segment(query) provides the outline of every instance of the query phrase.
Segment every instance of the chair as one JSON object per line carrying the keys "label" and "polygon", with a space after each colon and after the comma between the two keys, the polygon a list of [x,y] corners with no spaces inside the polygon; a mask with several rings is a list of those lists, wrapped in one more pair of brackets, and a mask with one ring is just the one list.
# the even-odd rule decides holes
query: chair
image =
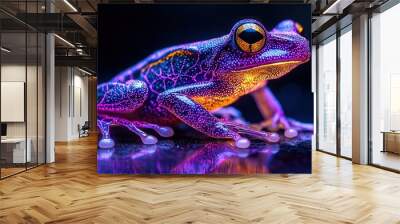
{"label": "chair", "polygon": [[89,131],[90,127],[89,121],[85,121],[85,122],[81,127],[78,123],[78,126],[79,138],[83,137],[87,137],[89,135]]}

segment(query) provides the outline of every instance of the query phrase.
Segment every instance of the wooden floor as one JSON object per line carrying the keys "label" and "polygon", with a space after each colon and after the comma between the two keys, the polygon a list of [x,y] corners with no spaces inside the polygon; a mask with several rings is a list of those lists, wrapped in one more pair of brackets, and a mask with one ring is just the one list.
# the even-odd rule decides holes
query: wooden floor
{"label": "wooden floor", "polygon": [[105,176],[96,174],[96,138],[84,138],[86,139],[68,144],[58,144],[56,150],[57,163],[37,168],[0,181],[0,223],[179,223],[375,223],[400,223],[400,175],[368,166],[353,165],[348,161],[318,152],[313,153],[313,175],[292,175],[286,176],[278,175],[256,176],[214,177],[189,176],[181,177],[159,176],[155,177],[135,176]]}
{"label": "wooden floor", "polygon": [[0,168],[1,169],[1,173],[2,177],[6,177],[17,173],[22,172],[26,170],[24,166],[23,168]]}

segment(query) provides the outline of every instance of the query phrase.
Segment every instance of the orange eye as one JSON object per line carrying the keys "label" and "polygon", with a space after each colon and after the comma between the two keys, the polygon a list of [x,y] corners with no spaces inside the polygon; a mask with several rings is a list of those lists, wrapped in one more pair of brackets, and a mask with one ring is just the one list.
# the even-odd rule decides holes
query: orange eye
{"label": "orange eye", "polygon": [[255,23],[246,23],[239,26],[236,31],[235,38],[237,46],[243,51],[245,52],[252,53],[260,51],[265,45],[266,41],[266,33],[264,29],[259,25]]}
{"label": "orange eye", "polygon": [[298,33],[302,33],[303,29],[304,29],[302,25],[298,23],[295,23],[295,26]]}

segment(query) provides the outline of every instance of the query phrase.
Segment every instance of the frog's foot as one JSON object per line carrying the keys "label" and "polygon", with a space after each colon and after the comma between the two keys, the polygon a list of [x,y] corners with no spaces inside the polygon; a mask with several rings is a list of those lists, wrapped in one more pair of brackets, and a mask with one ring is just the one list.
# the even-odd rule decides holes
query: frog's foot
{"label": "frog's foot", "polygon": [[301,131],[313,131],[313,125],[300,122],[294,120],[286,117],[283,115],[277,113],[271,118],[257,124],[251,126],[258,130],[266,129],[272,131],[276,131],[280,129],[284,129],[284,136],[288,138],[294,138],[298,136],[298,132]]}
{"label": "frog's foot", "polygon": [[275,143],[279,142],[280,138],[278,134],[273,132],[267,132],[256,130],[252,128],[247,125],[241,124],[234,122],[225,122],[225,125],[232,130],[242,135],[244,135],[252,138],[261,140],[266,141],[271,143]]}
{"label": "frog's foot", "polygon": [[107,149],[108,148],[113,148],[115,145],[115,143],[113,139],[109,138],[103,138],[99,140],[98,146],[101,148]]}
{"label": "frog's foot", "polygon": [[310,123],[305,123],[297,121],[293,119],[288,118],[288,121],[290,125],[294,128],[299,131],[305,131],[312,132],[314,129],[314,125]]}
{"label": "frog's foot", "polygon": [[98,120],[97,123],[97,124],[102,135],[102,138],[99,140],[98,145],[101,148],[112,148],[115,146],[115,142],[110,138],[109,129],[112,123],[111,121],[102,120]]}
{"label": "frog's foot", "polygon": [[150,123],[141,121],[130,121],[125,119],[115,118],[114,117],[113,122],[114,124],[119,125],[125,127],[133,133],[139,136],[140,137],[143,144],[149,144],[147,145],[155,144],[159,141],[158,140],[155,136],[148,134],[139,128],[148,129],[152,129],[157,132],[160,136],[165,137],[170,137],[174,135],[174,130],[170,127],[165,126],[161,126],[154,124]]}
{"label": "frog's foot", "polygon": [[137,127],[147,129],[151,129],[157,132],[160,136],[165,137],[171,137],[174,135],[174,131],[171,127],[165,126],[161,126],[154,124],[146,122],[141,122],[143,121],[137,122],[139,121],[133,121],[132,123],[136,125]]}
{"label": "frog's foot", "polygon": [[102,134],[102,138],[98,144],[100,148],[110,148],[114,147],[115,143],[111,138],[109,132],[109,127],[112,125],[118,125],[126,128],[133,133],[140,137],[141,141],[145,144],[149,145],[156,144],[158,141],[157,137],[146,133],[140,128],[147,129],[152,129],[157,132],[160,136],[165,137],[170,137],[174,135],[174,131],[171,127],[163,126],[141,121],[130,121],[125,119],[117,118],[105,118],[108,120],[98,120],[98,125],[100,130]]}

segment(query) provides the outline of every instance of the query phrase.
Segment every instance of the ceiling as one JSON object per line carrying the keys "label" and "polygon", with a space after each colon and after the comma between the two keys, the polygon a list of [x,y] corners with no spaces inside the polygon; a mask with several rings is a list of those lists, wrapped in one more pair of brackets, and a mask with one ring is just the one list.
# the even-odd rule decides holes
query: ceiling
{"label": "ceiling", "polygon": [[[0,5],[0,19],[2,31],[6,35],[2,35],[2,45],[13,49],[14,54],[23,54],[25,41],[22,34],[17,33],[28,27],[30,31],[49,32],[54,32],[59,36],[55,39],[56,49],[56,64],[61,65],[88,66],[86,67],[94,71],[96,67],[97,29],[97,8],[98,4],[128,4],[157,2],[166,3],[188,2],[187,0],[79,0],[47,0],[47,5],[45,0],[32,1],[10,0],[1,0]],[[235,2],[241,2],[278,4],[310,4],[312,9],[313,18],[312,30],[314,38],[322,33],[334,24],[346,14],[350,13],[355,14],[369,8],[372,8],[383,3],[388,0],[235,0]],[[232,2],[232,0],[192,0],[191,2]],[[28,52],[33,51],[30,46],[34,47],[33,43],[28,46]]]}

